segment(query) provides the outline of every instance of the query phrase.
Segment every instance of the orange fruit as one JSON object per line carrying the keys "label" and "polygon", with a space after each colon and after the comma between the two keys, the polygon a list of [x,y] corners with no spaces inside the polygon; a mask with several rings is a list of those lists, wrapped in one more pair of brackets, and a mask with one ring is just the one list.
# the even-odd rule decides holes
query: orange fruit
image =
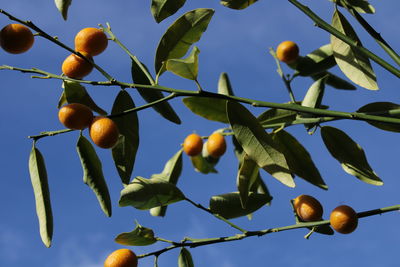
{"label": "orange fruit", "polygon": [[138,260],[136,254],[132,251],[128,249],[118,249],[111,253],[106,259],[104,263],[104,267],[137,267],[138,263]]}
{"label": "orange fruit", "polygon": [[93,115],[92,110],[88,107],[82,104],[76,103],[72,103],[62,107],[59,111],[58,116],[60,121],[65,127],[76,130],[81,130],[89,126],[91,123],[93,119]]}
{"label": "orange fruit", "polygon": [[[70,54],[64,61],[62,65],[62,71],[67,77],[77,79],[81,79],[89,74],[93,69],[93,65],[89,62],[87,61],[83,58],[75,54]],[[93,60],[91,56],[87,53],[85,52],[81,52],[82,54],[90,60]]]}
{"label": "orange fruit", "polygon": [[32,46],[34,42],[34,36],[29,28],[21,24],[9,24],[2,29],[0,33],[0,44],[3,49],[8,52],[14,54],[19,54],[28,51]]}
{"label": "orange fruit", "polygon": [[82,51],[87,53],[92,56],[95,56],[103,52],[106,48],[108,44],[108,40],[106,35],[102,30],[95,28],[85,28],[78,32],[78,33],[75,37],[75,50],[78,51]]}
{"label": "orange fruit", "polygon": [[292,63],[297,60],[297,59],[299,55],[299,48],[296,43],[295,43],[292,41],[284,41],[278,45],[276,52],[278,59],[281,61],[289,64]]}
{"label": "orange fruit", "polygon": [[308,195],[301,195],[295,198],[293,203],[296,214],[299,216],[302,221],[317,221],[322,219],[323,212],[323,208],[319,201],[313,197]]}
{"label": "orange fruit", "polygon": [[337,207],[331,212],[330,217],[330,223],[332,227],[333,228],[338,232],[344,234],[348,234],[352,232],[357,228],[358,224],[358,218],[357,214],[354,209],[349,206],[345,205],[342,205]]}
{"label": "orange fruit", "polygon": [[94,118],[89,128],[89,134],[93,142],[98,146],[106,149],[111,148],[117,144],[119,136],[119,131],[117,126],[114,121],[106,117],[99,116]]}
{"label": "orange fruit", "polygon": [[185,153],[189,156],[194,156],[198,155],[202,152],[203,142],[202,138],[198,135],[194,133],[189,135],[185,138],[183,145],[183,149]]}
{"label": "orange fruit", "polygon": [[219,133],[214,133],[210,135],[207,141],[207,146],[206,144],[207,151],[209,155],[215,158],[218,158],[222,156],[226,151],[226,144],[225,139],[223,135]]}

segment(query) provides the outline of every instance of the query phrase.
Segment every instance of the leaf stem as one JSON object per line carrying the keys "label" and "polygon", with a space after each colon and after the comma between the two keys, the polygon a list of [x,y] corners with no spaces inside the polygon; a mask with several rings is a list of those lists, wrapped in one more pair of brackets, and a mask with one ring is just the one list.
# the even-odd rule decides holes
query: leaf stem
{"label": "leaf stem", "polygon": [[234,224],[228,220],[219,215],[214,213],[209,209],[205,207],[200,204],[196,203],[193,201],[187,198],[184,199],[194,206],[212,215],[218,219],[223,221],[228,224],[232,227],[238,230],[243,233],[246,233],[247,231],[238,226]]}
{"label": "leaf stem", "polygon": [[66,133],[68,132],[75,131],[71,129],[61,129],[63,130],[50,131],[42,132],[38,135],[28,136],[28,138],[33,139],[35,142],[40,139],[44,137],[50,136],[54,136],[60,134]]}
{"label": "leaf stem", "polygon": [[[138,258],[142,258],[155,255],[157,256],[161,254],[170,250],[182,247],[187,247],[192,248],[219,243],[231,242],[232,241],[238,241],[250,237],[256,236],[260,237],[268,234],[297,229],[306,228],[312,228],[316,227],[330,224],[330,220],[320,220],[322,221],[310,222],[302,222],[287,226],[280,227],[274,228],[269,228],[264,230],[254,231],[249,231],[239,234],[232,236],[222,237],[203,239],[192,239],[188,238],[181,242],[177,242],[173,245],[156,251],[140,255],[138,255]],[[371,216],[378,215],[388,212],[400,210],[400,205],[396,205],[392,206],[356,213],[359,218]]]}

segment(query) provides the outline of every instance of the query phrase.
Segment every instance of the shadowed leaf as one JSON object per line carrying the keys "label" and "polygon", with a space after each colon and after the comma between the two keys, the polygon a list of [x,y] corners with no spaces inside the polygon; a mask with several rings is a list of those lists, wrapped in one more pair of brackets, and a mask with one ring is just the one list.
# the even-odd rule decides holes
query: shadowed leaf
{"label": "shadowed leaf", "polygon": [[218,85],[218,93],[230,96],[232,96],[234,95],[233,90],[227,73],[221,73],[219,78]]}
{"label": "shadowed leaf", "polygon": [[259,166],[245,154],[237,175],[237,187],[239,192],[241,204],[244,209],[246,208],[248,198],[250,191],[251,188],[258,178],[259,174]]}
{"label": "shadowed leaf", "polygon": [[131,246],[145,246],[153,244],[157,242],[157,239],[154,237],[154,233],[152,229],[144,227],[138,223],[136,221],[136,226],[134,230],[133,231],[119,234],[115,239],[115,243],[116,242],[122,245]]}
{"label": "shadowed leaf", "polygon": [[163,20],[174,14],[185,4],[186,0],[152,0],[151,7],[151,12],[153,16],[157,23],[159,23]]}
{"label": "shadowed leaf", "polygon": [[194,267],[194,265],[192,257],[190,252],[186,248],[182,248],[179,255],[178,260],[178,267]]}
{"label": "shadowed leaf", "polygon": [[334,58],[332,48],[330,44],[327,44],[313,51],[306,56],[298,59],[297,63],[295,68],[298,75],[305,76],[316,75],[314,74],[320,73],[329,69],[336,65],[336,62]]}
{"label": "shadowed leaf", "polygon": [[228,120],[226,116],[226,100],[222,99],[205,97],[187,97],[183,99],[183,102],[187,108],[188,108],[194,113],[209,120],[222,122],[223,123],[228,123]]}
{"label": "shadowed leaf", "polygon": [[[374,114],[378,114],[381,116],[395,117],[400,118],[400,105],[394,103],[388,102],[373,102],[375,103],[370,103],[364,106],[357,110],[357,112],[364,113]],[[366,122],[373,126],[383,130],[395,132],[400,132],[400,126],[397,124],[393,124],[377,122],[370,122],[368,121]]]}
{"label": "shadowed leaf", "polygon": [[244,9],[258,1],[259,0],[221,0],[220,3],[225,6],[232,9],[236,9],[239,10]]}

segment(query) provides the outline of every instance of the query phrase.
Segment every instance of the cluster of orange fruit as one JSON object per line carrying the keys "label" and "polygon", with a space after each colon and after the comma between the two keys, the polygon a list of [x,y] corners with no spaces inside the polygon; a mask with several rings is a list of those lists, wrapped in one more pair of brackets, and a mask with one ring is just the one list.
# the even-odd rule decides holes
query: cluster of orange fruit
{"label": "cluster of orange fruit", "polygon": [[[357,214],[354,209],[349,206],[345,205],[340,205],[333,210],[330,215],[330,223],[333,229],[340,233],[344,234],[348,234],[352,232],[357,228],[358,224],[358,218]],[[301,195],[294,199],[293,204],[295,211],[297,215],[301,220],[306,222],[322,220],[323,208],[319,201],[313,197],[308,195]]]}
{"label": "cluster of orange fruit", "polygon": [[66,127],[70,129],[78,130],[82,130],[89,127],[89,134],[93,142],[98,146],[102,148],[111,148],[117,143],[119,135],[119,131],[117,126],[114,121],[109,118],[100,116],[94,116],[92,110],[88,107],[82,104],[78,103],[72,103],[62,107],[59,111],[58,116],[61,123]]}
{"label": "cluster of orange fruit", "polygon": [[[226,151],[226,142],[224,137],[221,133],[215,132],[209,136],[207,141],[205,145],[208,155],[214,158],[218,158],[222,156]],[[199,155],[203,150],[203,141],[201,137],[197,134],[194,133],[187,136],[184,141],[183,145],[183,149],[186,154],[191,157]]]}
{"label": "cluster of orange fruit", "polygon": [[96,28],[92,28],[88,27],[90,28],[85,28],[78,32],[74,39],[75,45],[75,51],[80,53],[86,58],[83,58],[73,53],[67,57],[64,61],[62,65],[62,71],[67,77],[77,79],[81,79],[89,74],[93,69],[93,64],[88,61],[93,61],[93,56],[97,56],[105,50],[108,44],[108,40],[106,34],[101,30]]}

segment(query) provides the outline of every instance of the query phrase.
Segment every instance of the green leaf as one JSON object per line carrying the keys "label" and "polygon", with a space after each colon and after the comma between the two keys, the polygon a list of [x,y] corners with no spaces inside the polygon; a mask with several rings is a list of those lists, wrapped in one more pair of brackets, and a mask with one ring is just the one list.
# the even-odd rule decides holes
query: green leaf
{"label": "green leaf", "polygon": [[[122,182],[125,185],[129,183],[133,169],[139,144],[139,123],[137,113],[135,112],[123,116],[113,117],[113,121],[117,124],[119,131],[119,142],[112,149],[112,154],[114,162]],[[115,100],[112,109],[112,114],[117,114],[135,107],[134,103],[128,92],[121,90]]]}
{"label": "green leaf", "polygon": [[240,166],[237,177],[237,187],[239,192],[241,204],[244,209],[246,208],[248,198],[250,191],[250,190],[259,177],[259,167],[256,162],[255,162],[247,156],[249,155],[244,154],[243,160]]}
{"label": "green leaf", "polygon": [[223,123],[228,123],[228,120],[226,116],[226,104],[227,100],[215,98],[205,97],[187,97],[183,99],[183,102],[187,108],[189,108],[193,113],[209,120],[222,122]]}
{"label": "green leaf", "polygon": [[227,104],[227,113],[230,124],[234,134],[237,140],[248,156],[258,164],[258,166],[262,168],[284,184],[290,187],[294,187],[295,185],[285,158],[281,151],[277,148],[271,137],[263,128],[256,118],[243,106],[239,103],[228,101]]}
{"label": "green leaf", "polygon": [[287,132],[283,130],[273,133],[272,136],[273,140],[278,144],[281,150],[285,155],[287,162],[292,173],[298,176],[308,182],[323,189],[328,189],[328,187],[325,183],[314,163],[309,153],[297,139]]}
{"label": "green leaf", "polygon": [[153,16],[157,23],[159,23],[170,16],[174,14],[185,4],[186,0],[152,0],[151,7],[151,12]]}
{"label": "green leaf", "polygon": [[198,155],[190,157],[192,164],[195,169],[195,171],[205,174],[214,173],[218,173],[216,169],[214,168],[215,164],[214,163],[209,161],[201,154],[199,155]]}
{"label": "green leaf", "polygon": [[60,98],[59,105],[58,103],[58,108],[67,103],[78,103],[86,105],[94,111],[101,115],[107,115],[107,112],[98,106],[97,105],[90,96],[86,90],[80,83],[76,82],[65,81],[64,80],[63,85],[64,90]]}
{"label": "green leaf", "polygon": [[206,29],[215,11],[211,9],[199,8],[186,13],[176,20],[167,30],[162,37],[157,48],[155,60],[155,70],[157,74],[161,75],[163,71],[160,71],[165,60],[180,58],[184,56],[192,44],[193,44],[200,40],[201,36]]}
{"label": "green leaf", "polygon": [[36,211],[39,223],[40,234],[42,241],[46,247],[50,247],[52,239],[53,231],[53,218],[50,199],[50,195],[48,183],[47,173],[45,165],[44,159],[40,151],[33,145],[29,158],[29,169],[30,177],[34,193],[36,206]]}
{"label": "green leaf", "polygon": [[321,127],[321,135],[326,147],[332,156],[340,162],[342,167],[344,171],[356,177],[362,181],[374,185],[383,185],[382,181],[372,169],[369,164],[366,157],[365,153],[361,146],[352,140],[347,134],[340,130],[336,128],[328,126]]}
{"label": "green leaf", "polygon": [[[376,82],[376,76],[368,58],[357,50],[333,35],[331,35],[331,43],[335,59],[340,69],[351,81],[360,86],[372,90],[379,90],[378,86]],[[341,13],[336,9],[332,21],[332,26],[348,37],[356,41],[360,47],[362,46],[361,42],[351,25]]]}
{"label": "green leaf", "polygon": [[312,75],[311,77],[315,80],[317,80],[325,76],[327,76],[326,83],[325,81],[326,84],[331,86],[336,89],[347,90],[356,90],[356,87],[352,84],[341,78],[329,72],[325,71],[318,74]]}
{"label": "green leaf", "polygon": [[[162,173],[158,174],[153,174],[151,178],[159,178],[176,185],[178,181],[182,171],[183,162],[182,161],[182,154],[183,150],[181,148],[172,158],[168,160],[163,169]],[[167,206],[162,206],[160,207],[156,207],[151,209],[150,211],[151,215],[156,216],[161,216],[161,217],[165,216],[167,208]]]}
{"label": "green leaf", "polygon": [[[154,81],[153,80],[148,72],[147,67],[142,63],[139,64],[136,60],[132,60],[131,71],[133,81],[138,84],[149,85],[153,85]],[[168,102],[163,102],[152,106],[153,109],[166,119],[174,123],[179,124],[182,122],[171,106]],[[137,88],[137,90],[144,100],[149,103],[156,101],[165,97],[162,92],[145,88]],[[147,76],[143,70],[144,68],[147,72]]]}
{"label": "green leaf", "polygon": [[334,58],[332,48],[330,44],[327,44],[315,50],[306,56],[301,58],[297,61],[295,69],[298,75],[305,76],[315,75],[316,74],[327,70],[331,68],[337,64]]}
{"label": "green leaf", "polygon": [[68,11],[69,7],[72,3],[72,0],[55,0],[55,4],[57,8],[61,14],[64,20],[67,20],[68,15]]}
{"label": "green leaf", "polygon": [[[374,102],[366,105],[357,110],[357,112],[383,116],[400,118],[400,105],[390,102]],[[400,132],[400,127],[398,124],[394,124],[378,122],[373,122],[365,121],[368,123],[373,126],[383,130],[395,132]]]}
{"label": "green leaf", "polygon": [[196,80],[197,79],[198,71],[198,56],[200,52],[200,50],[195,46],[194,46],[190,54],[187,58],[183,59],[168,59],[166,62],[166,70],[170,71],[179,76],[188,79],[192,80]]}
{"label": "green leaf", "polygon": [[246,208],[242,208],[239,192],[233,192],[214,196],[210,199],[209,207],[212,212],[221,216],[226,219],[230,219],[245,216],[250,214],[254,212],[259,209],[270,201],[271,199],[268,195],[251,192],[248,197]]}
{"label": "green leaf", "polygon": [[221,73],[219,78],[218,85],[218,93],[221,94],[225,95],[232,96],[234,95],[232,87],[227,73],[223,72],[225,73]]}
{"label": "green leaf", "polygon": [[178,267],[194,267],[193,259],[192,258],[191,253],[187,249],[183,247],[180,252],[178,259]]}
{"label": "green leaf", "polygon": [[339,6],[347,5],[347,6],[352,8],[358,12],[363,13],[367,13],[371,14],[375,13],[375,8],[371,5],[369,4],[367,0],[331,0],[332,2],[336,2]]}
{"label": "green leaf", "polygon": [[157,240],[154,236],[154,233],[152,229],[144,227],[137,222],[136,221],[136,226],[134,230],[133,231],[119,234],[115,239],[115,242],[121,244],[121,245],[132,246],[145,246],[153,244],[157,242]]}
{"label": "green leaf", "polygon": [[83,178],[84,183],[88,185],[92,190],[94,192],[103,211],[109,218],[112,212],[112,208],[110,196],[106,182],[103,175],[102,166],[101,162],[96,153],[95,150],[89,141],[82,135],[80,135],[77,144],[77,149],[83,170],[84,173]]}
{"label": "green leaf", "polygon": [[267,110],[258,116],[258,120],[262,126],[263,127],[267,128],[271,126],[273,126],[277,127],[276,125],[284,126],[286,123],[290,123],[294,121],[295,121],[297,113],[293,111],[280,109],[273,108]]}
{"label": "green leaf", "polygon": [[154,178],[148,179],[141,177],[136,177],[132,182],[121,191],[121,196],[119,202],[119,206],[123,207],[128,206],[132,206],[137,209],[143,210],[147,210],[155,207],[168,205],[185,199],[185,197],[181,191],[175,185],[164,180],[159,178]]}
{"label": "green leaf", "polygon": [[232,9],[236,9],[239,10],[244,9],[258,1],[259,0],[221,0],[220,3],[225,6]]}

